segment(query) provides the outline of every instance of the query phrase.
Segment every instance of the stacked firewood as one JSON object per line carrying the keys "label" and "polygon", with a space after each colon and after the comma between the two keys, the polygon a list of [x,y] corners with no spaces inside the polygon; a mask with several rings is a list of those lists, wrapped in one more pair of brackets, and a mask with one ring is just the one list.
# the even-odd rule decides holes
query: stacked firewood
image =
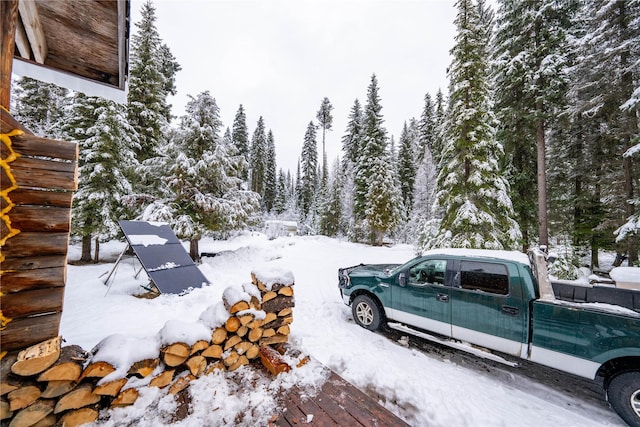
{"label": "stacked firewood", "polygon": [[0,420],[10,420],[9,427],[58,424],[72,426],[97,420],[100,409],[121,407],[133,404],[137,400],[140,386],[167,388],[169,394],[176,394],[186,389],[191,381],[219,369],[231,371],[258,359],[274,374],[290,370],[271,346],[287,342],[293,317],[293,277],[286,283],[274,283],[254,271],[251,284],[245,284],[242,289],[228,288],[223,294],[222,302],[207,309],[198,322],[191,324],[178,321],[169,321],[156,337],[141,340],[115,335],[106,338],[89,353],[78,346],[61,347],[61,336],[0,359],[1,376],[0,393]]}

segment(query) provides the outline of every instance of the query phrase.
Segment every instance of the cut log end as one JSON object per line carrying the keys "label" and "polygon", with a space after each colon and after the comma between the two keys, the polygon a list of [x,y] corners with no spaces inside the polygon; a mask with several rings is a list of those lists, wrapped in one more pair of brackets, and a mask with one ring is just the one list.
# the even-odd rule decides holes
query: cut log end
{"label": "cut log end", "polygon": [[11,371],[15,374],[22,376],[29,376],[38,374],[44,371],[53,365],[60,357],[62,336],[59,336],[30,347],[18,353],[17,360],[11,367]]}
{"label": "cut log end", "polygon": [[90,407],[87,407],[79,409],[70,411],[64,414],[60,419],[59,424],[65,427],[74,427],[79,426],[83,424],[95,422],[98,419],[99,413],[97,409]]}
{"label": "cut log end", "polygon": [[111,407],[122,407],[129,406],[135,403],[139,395],[138,389],[133,388],[129,388],[119,393],[117,397],[111,402]]}

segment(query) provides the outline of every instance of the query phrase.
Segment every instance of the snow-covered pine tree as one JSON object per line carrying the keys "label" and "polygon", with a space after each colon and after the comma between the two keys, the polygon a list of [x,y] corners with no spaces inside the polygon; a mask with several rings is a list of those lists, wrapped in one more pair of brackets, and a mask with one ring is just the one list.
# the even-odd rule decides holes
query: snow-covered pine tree
{"label": "snow-covered pine tree", "polygon": [[346,164],[349,162],[355,164],[357,160],[361,143],[363,123],[363,113],[362,108],[358,99],[356,99],[350,111],[348,122],[345,134],[342,138],[342,151],[344,152],[343,161],[343,168],[346,168]]}
{"label": "snow-covered pine tree", "polygon": [[156,199],[145,211],[143,215],[144,220],[169,222],[178,237],[190,240],[190,255],[195,260],[199,260],[199,241],[206,232],[214,232],[224,236],[229,232],[247,226],[255,220],[256,212],[259,212],[259,196],[253,192],[242,190],[243,180],[237,176],[238,163],[244,161],[229,143],[230,138],[220,138],[219,134],[222,127],[219,109],[215,100],[207,90],[196,97],[191,97],[186,107],[186,113],[181,119],[180,127],[173,142],[168,148],[167,162],[163,170],[163,174],[168,190],[164,197]]}
{"label": "snow-covered pine tree", "polygon": [[332,130],[333,117],[331,112],[334,108],[328,97],[324,97],[321,103],[320,109],[318,111],[316,116],[319,126],[322,130],[322,172],[321,176],[323,188],[327,183],[328,173],[328,169],[325,138],[326,136],[326,132]]}
{"label": "snow-covered pine tree", "polygon": [[377,76],[373,74],[368,88],[367,101],[364,109],[362,137],[355,169],[355,192],[354,211],[356,219],[356,228],[359,228],[358,222],[360,222],[365,235],[372,244],[382,244],[385,234],[391,232],[400,222],[402,211],[402,201],[396,177],[389,157],[388,140],[383,123],[382,107],[378,89]]}
{"label": "snow-covered pine tree", "polygon": [[136,134],[126,119],[126,113],[123,106],[110,101],[77,93],[74,97],[70,109],[70,120],[63,125],[68,139],[79,143],[78,189],[74,197],[74,207],[72,211],[72,219],[73,233],[82,237],[82,261],[91,261],[91,239],[95,236],[95,250],[93,259],[96,263],[99,259],[99,240],[114,238],[119,232],[118,220],[129,217],[121,200],[132,192],[131,175],[137,164],[133,150],[137,147]]}
{"label": "snow-covered pine tree", "polygon": [[17,80],[15,84],[14,94],[16,99],[13,111],[14,117],[35,134],[45,137],[56,139],[61,138],[62,134],[61,125],[65,112],[65,108],[68,101],[68,90],[53,84],[42,82],[28,77],[24,77]]}
{"label": "snow-covered pine tree", "polygon": [[479,27],[480,20],[476,6],[471,0],[458,0],[456,4],[458,11],[455,21],[457,32],[454,46],[451,51],[452,62],[449,68],[450,90],[448,117],[446,125],[446,145],[438,178],[437,208],[444,210],[443,218],[432,245],[436,247],[450,247],[512,249],[520,242],[521,235],[518,225],[514,219],[513,207],[508,194],[508,184],[502,177],[499,165],[503,153],[502,146],[495,141],[493,126],[495,122],[491,109],[487,71],[486,28]]}
{"label": "snow-covered pine tree", "polygon": [[394,231],[401,221],[403,217],[403,208],[402,195],[395,175],[393,170],[390,166],[389,154],[385,153],[381,156],[371,158],[370,164],[371,172],[370,183],[366,199],[365,222],[370,236],[370,243],[379,246],[383,244],[385,235]]}
{"label": "snow-covered pine tree", "polygon": [[318,178],[317,174],[318,162],[318,156],[316,134],[316,127],[313,122],[309,122],[305,134],[299,166],[300,170],[298,198],[299,200],[298,204],[300,208],[300,215],[303,222],[307,220],[310,215],[316,194]]}
{"label": "snow-covered pine tree", "polygon": [[[241,103],[233,120],[232,131],[232,138],[234,146],[236,147],[240,155],[242,155],[248,165],[250,161],[249,134],[246,122],[246,114],[243,106]],[[247,169],[242,172],[241,177],[246,181],[248,180],[249,170]]]}
{"label": "snow-covered pine tree", "polygon": [[417,166],[422,160],[422,156],[425,152],[425,147],[428,146],[430,150],[435,147],[436,125],[436,118],[435,105],[429,93],[426,93],[424,99],[424,105],[418,125],[418,137],[417,146],[418,157],[416,163]]}
{"label": "snow-covered pine tree", "polygon": [[374,73],[368,88],[367,101],[363,112],[362,129],[354,173],[354,197],[354,214],[356,222],[363,221],[366,217],[365,213],[367,200],[372,173],[372,159],[384,156],[387,145],[387,141],[386,130],[383,126],[383,118],[381,112],[382,107],[378,93],[377,79]]}
{"label": "snow-covered pine tree", "polygon": [[127,107],[128,120],[139,136],[140,146],[136,150],[137,160],[141,162],[158,155],[163,139],[163,130],[168,124],[171,118],[170,107],[167,101],[167,96],[175,93],[175,73],[180,70],[180,66],[173,58],[168,48],[162,44],[155,24],[156,20],[155,7],[151,1],[147,0],[141,7],[141,20],[135,24],[137,31],[131,36],[131,57],[128,84]]}
{"label": "snow-covered pine tree", "polygon": [[250,189],[258,194],[262,197],[264,196],[265,186],[266,158],[268,148],[267,147],[267,137],[263,117],[260,116],[256,125],[251,142],[250,159],[250,180],[251,184]]}
{"label": "snow-covered pine tree", "polygon": [[[511,183],[511,198],[517,202],[514,206],[522,231],[524,248],[537,239],[539,244],[548,245],[546,165],[545,153],[549,132],[553,126],[553,119],[558,116],[563,107],[563,101],[567,88],[567,32],[570,22],[569,18],[578,2],[547,0],[523,3],[518,1],[505,0],[500,2],[494,46],[494,85],[496,89],[496,109],[498,116],[497,138],[505,148],[509,167],[507,175]],[[537,187],[537,193],[531,190]],[[533,215],[537,207],[537,215]]]}
{"label": "snow-covered pine tree", "polygon": [[416,177],[416,157],[422,158],[422,155],[416,156],[419,151],[405,121],[400,138],[400,145],[397,164],[399,180],[403,203],[405,207],[407,217],[410,216],[413,205],[414,189],[414,185]]}
{"label": "snow-covered pine tree", "polygon": [[446,103],[444,95],[440,89],[436,92],[435,105],[435,125],[433,141],[430,147],[434,163],[439,166],[442,157],[442,153],[444,150],[444,124],[446,117]]}
{"label": "snow-covered pine tree", "polygon": [[262,201],[265,212],[270,212],[273,208],[275,198],[277,193],[276,170],[276,162],[275,143],[273,134],[270,129],[267,136],[267,145],[265,169],[265,176],[264,180],[265,184],[264,196]]}
{"label": "snow-covered pine tree", "polygon": [[342,190],[343,186],[342,181],[341,163],[338,157],[334,162],[329,180],[329,185],[327,189],[327,196],[325,201],[321,208],[319,223],[320,233],[327,236],[332,237],[339,235],[343,232],[342,222]]}
{"label": "snow-covered pine tree", "polygon": [[437,168],[428,145],[427,145],[421,162],[417,169],[414,187],[413,208],[408,227],[409,236],[415,236],[412,242],[416,247],[416,253],[421,254],[427,247],[430,238],[434,236],[437,229],[436,225],[438,221],[434,217],[432,210],[435,198],[437,172]]}
{"label": "snow-covered pine tree", "polygon": [[[605,1],[599,0],[586,3],[583,8],[584,35],[577,41],[580,60],[574,71],[575,117],[586,122],[593,131],[583,136],[582,146],[598,151],[594,161],[592,174],[597,173],[595,186],[583,188],[592,193],[591,199],[606,202],[599,204],[602,220],[592,229],[603,232],[600,244],[607,244],[610,231],[620,227],[623,221],[629,219],[633,222],[637,207],[633,202],[636,196],[640,173],[634,163],[633,147],[638,143],[639,125],[638,115],[640,110],[638,103],[640,74],[640,1]],[[630,263],[638,263],[638,252],[637,233],[627,233],[625,248],[616,248],[621,252],[626,252]],[[597,255],[591,262],[597,264]],[[597,246],[591,250],[597,253]]]}
{"label": "snow-covered pine tree", "polygon": [[287,177],[284,172],[282,168],[280,168],[277,176],[276,193],[273,205],[273,211],[278,215],[284,213],[287,209],[288,196],[287,189]]}

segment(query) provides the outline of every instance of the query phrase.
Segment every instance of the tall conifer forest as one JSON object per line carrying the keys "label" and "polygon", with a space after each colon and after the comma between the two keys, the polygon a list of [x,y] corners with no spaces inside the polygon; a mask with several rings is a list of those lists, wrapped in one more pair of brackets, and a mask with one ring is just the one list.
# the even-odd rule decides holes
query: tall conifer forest
{"label": "tall conifer forest", "polygon": [[[318,104],[309,110],[305,133],[299,136],[298,170],[284,170],[276,160],[277,137],[260,111],[251,111],[260,120],[247,124],[247,112],[241,98],[232,123],[223,123],[215,97],[215,82],[202,82],[210,89],[190,95],[185,114],[173,117],[168,97],[177,94],[176,76],[182,68],[156,28],[156,9],[150,0],[142,5],[140,22],[133,22],[126,106],[27,78],[14,80],[12,114],[34,133],[79,143],[79,188],[74,201],[72,232],[83,244],[82,261],[98,261],[99,242],[120,237],[117,221],[124,218],[168,222],[180,238],[190,242],[191,257],[199,259],[198,242],[204,235],[224,238],[240,230],[264,230],[266,220],[297,221],[299,234],[320,234],[373,245],[409,243],[420,253],[435,247],[455,247],[520,250],[543,244],[558,250],[569,264],[598,268],[603,251],[617,255],[616,262],[638,265],[638,236],[640,232],[640,1],[497,0],[495,10],[483,0],[458,0],[447,88],[432,94],[413,88],[424,100],[423,109],[405,120],[400,135],[390,135],[385,122],[384,82],[372,69],[370,80],[361,82],[367,98],[353,100],[345,129],[334,129],[332,100],[320,93]],[[342,150],[339,158],[328,160],[325,147],[328,132],[338,132]]]}

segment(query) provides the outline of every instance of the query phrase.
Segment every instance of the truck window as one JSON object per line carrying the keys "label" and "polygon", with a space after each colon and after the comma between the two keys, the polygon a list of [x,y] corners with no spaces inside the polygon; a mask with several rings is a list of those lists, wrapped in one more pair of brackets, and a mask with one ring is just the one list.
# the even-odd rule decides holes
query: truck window
{"label": "truck window", "polygon": [[445,282],[446,260],[425,260],[410,268],[409,271],[409,284],[435,284],[444,285]]}
{"label": "truck window", "polygon": [[474,290],[503,295],[509,294],[509,280],[506,266],[502,264],[480,262],[468,261],[461,261],[461,279],[460,284],[461,288],[469,290]]}

